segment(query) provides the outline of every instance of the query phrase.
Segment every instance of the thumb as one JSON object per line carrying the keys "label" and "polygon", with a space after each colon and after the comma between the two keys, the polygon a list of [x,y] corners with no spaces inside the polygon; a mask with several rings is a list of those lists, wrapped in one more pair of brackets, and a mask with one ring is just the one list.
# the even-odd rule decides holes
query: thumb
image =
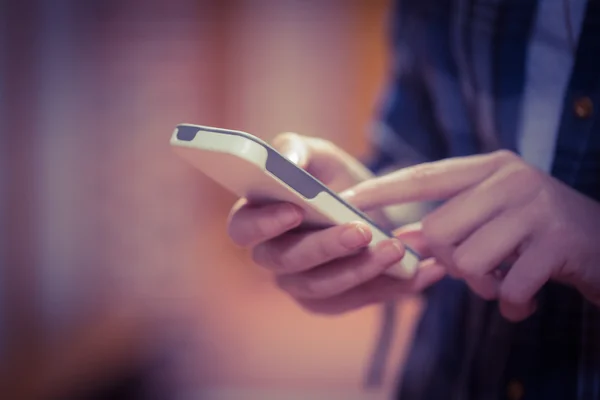
{"label": "thumb", "polygon": [[295,133],[287,132],[277,135],[273,141],[273,147],[281,153],[282,155],[301,168],[306,169],[309,163],[310,153],[308,145],[305,139],[301,136]]}
{"label": "thumb", "polygon": [[428,258],[433,256],[432,252],[422,232],[422,224],[419,222],[406,225],[393,231],[393,235],[406,245],[418,253],[423,259]]}
{"label": "thumb", "polygon": [[363,166],[349,155],[328,141],[318,138],[300,135],[293,133],[284,133],[277,136],[273,141],[273,146],[285,157],[298,166],[324,183],[330,186],[332,190],[338,191],[342,188],[346,188],[355,184],[359,179],[355,176],[361,176]]}

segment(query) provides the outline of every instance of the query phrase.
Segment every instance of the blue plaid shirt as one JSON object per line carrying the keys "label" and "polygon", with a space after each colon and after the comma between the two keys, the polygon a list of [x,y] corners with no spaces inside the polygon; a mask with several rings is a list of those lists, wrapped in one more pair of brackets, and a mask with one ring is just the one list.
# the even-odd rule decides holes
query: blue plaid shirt
{"label": "blue plaid shirt", "polygon": [[[553,176],[590,197],[600,201],[600,73],[600,0],[572,0],[580,5],[581,13],[567,11],[562,0],[403,0],[396,4],[392,34],[394,47],[393,82],[382,111],[381,124],[372,137],[378,155],[371,166],[374,171],[397,165],[471,154],[505,148],[522,153],[525,159],[543,159],[542,148],[552,156],[547,169]],[[548,283],[539,294],[539,308],[535,315],[520,323],[509,323],[499,314],[496,303],[480,300],[460,281],[445,279],[427,292],[427,307],[416,332],[412,348],[404,368],[399,396],[402,400],[441,399],[600,399],[600,311],[572,289],[555,283]],[[528,61],[534,46],[556,50],[567,42],[552,39],[558,30],[573,39],[569,65],[556,63],[556,70],[564,69],[564,85],[559,87],[558,79],[536,75]],[[540,20],[542,11],[564,23],[544,27]],[[529,83],[541,82],[537,90],[554,87],[554,92],[531,95],[537,89]],[[554,103],[556,110],[546,112],[536,106]]]}

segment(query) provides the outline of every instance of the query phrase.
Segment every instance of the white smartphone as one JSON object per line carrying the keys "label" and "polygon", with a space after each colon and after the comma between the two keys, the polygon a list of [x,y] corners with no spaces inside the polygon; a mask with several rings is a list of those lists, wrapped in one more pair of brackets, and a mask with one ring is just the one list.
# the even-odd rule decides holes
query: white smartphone
{"label": "white smartphone", "polygon": [[[245,132],[188,124],[179,124],[173,132],[170,143],[175,152],[207,176],[238,196],[247,198],[254,202],[290,202],[304,209],[306,222],[313,227],[325,227],[357,221],[363,222],[370,226],[372,233],[371,246],[391,237],[391,233],[384,230],[363,213],[345,201],[317,179],[282,155],[271,146],[262,140]],[[386,274],[399,278],[407,279],[413,276],[421,259],[415,251],[407,247],[405,255],[399,264],[387,270]]]}

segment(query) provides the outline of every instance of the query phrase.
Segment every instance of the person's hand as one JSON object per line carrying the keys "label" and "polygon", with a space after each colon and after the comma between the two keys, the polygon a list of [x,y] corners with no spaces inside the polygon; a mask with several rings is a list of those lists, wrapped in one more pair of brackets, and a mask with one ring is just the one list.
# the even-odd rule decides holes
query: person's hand
{"label": "person's hand", "polygon": [[[381,275],[384,271],[400,261],[404,254],[404,248],[400,240],[392,239],[380,243],[373,249],[368,248],[372,235],[367,225],[357,222],[320,230],[307,231],[298,229],[303,218],[301,209],[291,204],[283,203],[266,205],[250,204],[243,198],[232,208],[227,231],[236,244],[250,248],[255,262],[273,272],[279,286],[305,307],[314,312],[329,313],[340,313],[378,302],[395,299],[408,293],[415,293],[442,278],[445,272],[442,266],[428,262],[412,280],[400,280]],[[288,158],[335,190],[342,190],[372,176],[364,166],[345,152],[325,140],[305,137],[293,134],[284,134],[275,139],[274,146]],[[412,234],[407,230],[402,234],[410,240]]]}
{"label": "person's hand", "polygon": [[[600,204],[586,197],[546,174],[528,165],[519,156],[507,151],[499,151],[485,155],[450,159],[418,165],[360,183],[342,195],[363,210],[398,203],[427,200],[448,200],[423,219],[421,235],[435,257],[448,268],[451,275],[465,279],[473,291],[487,299],[498,299],[501,311],[507,319],[521,320],[529,316],[535,309],[535,295],[550,278],[574,286],[591,301],[600,304]],[[507,269],[497,269],[504,261],[513,264]]]}

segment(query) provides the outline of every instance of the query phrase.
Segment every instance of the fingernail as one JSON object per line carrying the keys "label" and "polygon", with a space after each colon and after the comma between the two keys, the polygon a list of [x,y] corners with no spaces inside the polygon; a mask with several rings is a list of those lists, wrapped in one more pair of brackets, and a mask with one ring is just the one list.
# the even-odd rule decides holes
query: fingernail
{"label": "fingernail", "polygon": [[396,262],[402,259],[404,254],[403,248],[399,241],[394,240],[383,242],[377,250],[378,257],[382,262],[387,263],[391,263]]}
{"label": "fingernail", "polygon": [[289,226],[297,223],[301,216],[299,211],[295,207],[288,204],[284,204],[278,209],[277,213],[277,217],[280,222],[285,226]]}
{"label": "fingernail", "polygon": [[371,238],[366,228],[360,224],[351,224],[350,226],[346,227],[340,236],[340,241],[343,246],[350,249],[354,249],[365,245],[369,243]]}

